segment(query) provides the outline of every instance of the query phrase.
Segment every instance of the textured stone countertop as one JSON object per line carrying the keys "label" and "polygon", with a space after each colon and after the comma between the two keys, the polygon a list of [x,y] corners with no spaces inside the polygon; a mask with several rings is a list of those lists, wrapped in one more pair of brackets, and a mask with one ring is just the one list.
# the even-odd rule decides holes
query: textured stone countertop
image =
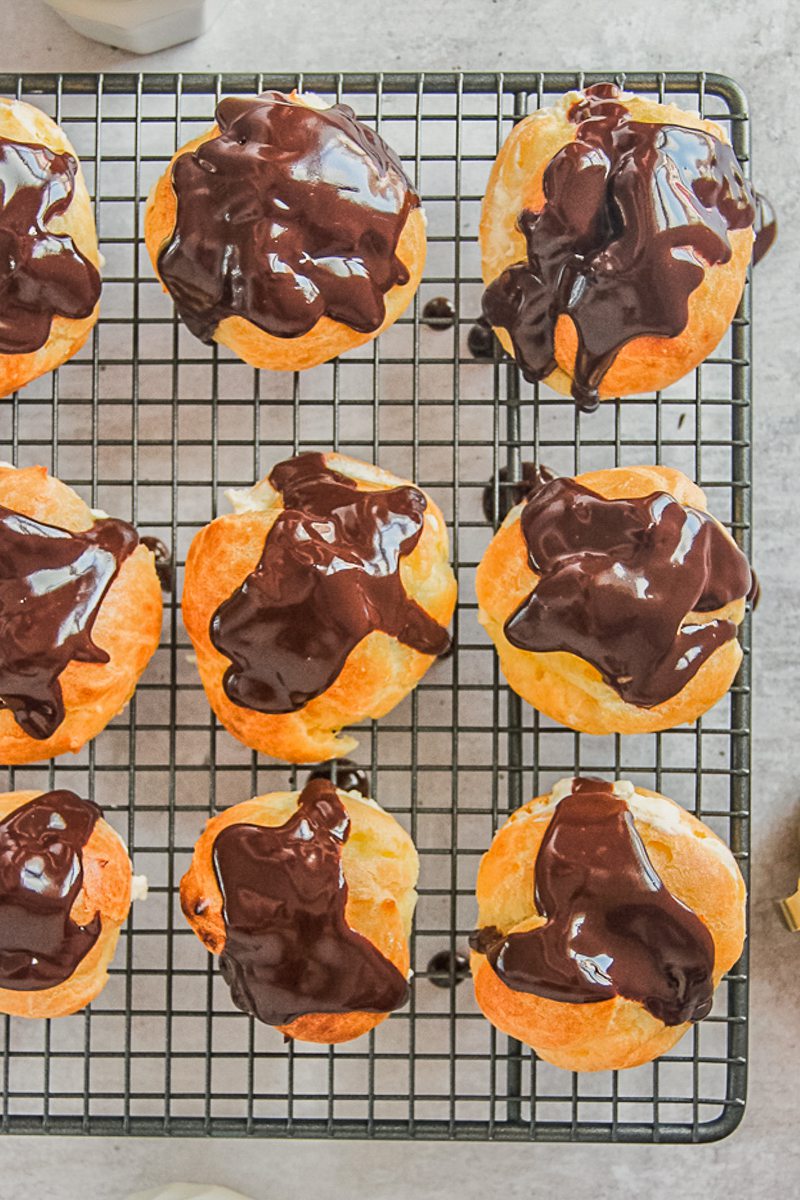
{"label": "textured stone countertop", "polygon": [[795,1195],[800,1189],[800,1004],[800,936],[788,933],[775,910],[774,899],[794,889],[800,864],[800,783],[793,748],[800,745],[800,705],[797,701],[800,490],[798,483],[798,403],[794,370],[798,360],[797,271],[800,260],[797,117],[792,95],[800,33],[800,6],[789,1],[629,0],[625,3],[569,5],[562,0],[404,0],[396,5],[358,0],[229,0],[228,12],[203,39],[141,59],[84,40],[69,30],[38,0],[0,0],[0,70],[298,70],[453,69],[515,70],[602,69],[704,69],[730,73],[750,95],[755,176],[773,200],[782,222],[779,245],[757,274],[755,312],[755,561],[764,590],[755,625],[755,708],[752,924],[751,1065],[749,1101],[744,1123],[729,1141],[706,1147],[608,1147],[321,1143],[6,1138],[0,1145],[0,1196],[60,1200],[122,1200],[129,1192],[180,1178],[213,1182],[240,1189],[258,1200],[339,1197],[374,1200],[558,1194],[577,1200],[631,1196],[700,1198]]}

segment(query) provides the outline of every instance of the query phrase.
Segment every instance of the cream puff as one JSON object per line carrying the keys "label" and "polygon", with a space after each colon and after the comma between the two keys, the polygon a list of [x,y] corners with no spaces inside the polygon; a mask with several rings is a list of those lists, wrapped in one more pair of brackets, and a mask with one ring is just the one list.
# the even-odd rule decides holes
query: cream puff
{"label": "cream puff", "polygon": [[358,743],[340,732],[342,726],[385,715],[407,695],[450,642],[445,628],[455,607],[456,583],[450,566],[447,529],[439,508],[422,490],[370,464],[335,453],[305,453],[280,463],[251,490],[230,493],[236,511],[213,521],[195,536],[187,556],[182,611],[209,702],[228,731],[249,747],[286,761],[313,763],[348,754]]}
{"label": "cream puff", "polygon": [[536,709],[564,725],[591,734],[654,732],[696,720],[724,695],[733,682],[743,655],[735,634],[757,585],[745,556],[722,525],[708,511],[704,492],[678,471],[664,467],[624,467],[532,483],[527,499],[513,508],[491,542],[478,566],[476,582],[480,621],[495,643],[504,675],[513,689]]}
{"label": "cream puff", "polygon": [[102,730],[125,706],[160,639],[162,610],[161,590],[152,554],[129,523],[94,513],[71,488],[49,475],[44,467],[15,468],[0,464],[0,762],[8,765],[34,762],[79,749]]}
{"label": "cream puff", "polygon": [[419,200],[396,155],[376,132],[361,123],[347,105],[327,105],[314,96],[268,92],[256,97],[227,97],[217,105],[215,126],[180,149],[150,195],[145,216],[145,240],[154,268],[188,328],[205,342],[216,340],[253,366],[275,370],[296,370],[314,366],[374,338],[405,311],[419,285],[426,253],[425,221]]}
{"label": "cream puff", "polygon": [[335,1043],[353,1039],[372,1029],[408,1000],[409,936],[415,903],[418,860],[414,844],[398,823],[375,803],[355,792],[344,792],[324,778],[311,778],[302,792],[271,793],[237,805],[210,819],[195,848],[192,864],[181,884],[181,904],[188,921],[204,945],[217,956],[235,1005],[292,1038],[310,1042]]}
{"label": "cream puff", "polygon": [[0,1013],[33,1018],[61,1017],[74,1013],[92,1001],[104,987],[121,928],[129,912],[132,889],[131,866],[124,843],[103,818],[102,809],[68,790],[45,792],[28,791],[0,794]]}
{"label": "cream puff", "polygon": [[665,797],[623,781],[612,784],[592,778],[563,779],[551,791],[516,810],[498,832],[480,865],[477,884],[480,923],[471,940],[475,996],[486,1017],[500,1030],[534,1048],[542,1059],[570,1071],[614,1070],[640,1065],[668,1051],[691,1026],[710,1012],[715,988],[740,955],[745,937],[746,887],[730,850],[707,826]]}
{"label": "cream puff", "polygon": [[568,94],[551,107],[535,112],[514,127],[492,169],[482,210],[480,236],[485,292],[482,312],[530,382],[543,381],[590,411],[602,400],[666,388],[695,368],[719,344],[736,311],[753,251],[756,198],[721,127],[699,115],[620,91],[614,84],[602,83]]}
{"label": "cream puff", "polygon": [[21,101],[0,97],[0,395],[6,395],[66,361],[82,347],[97,319],[101,283],[99,271],[100,260],[92,206],[78,159],[62,129],[42,111]]}

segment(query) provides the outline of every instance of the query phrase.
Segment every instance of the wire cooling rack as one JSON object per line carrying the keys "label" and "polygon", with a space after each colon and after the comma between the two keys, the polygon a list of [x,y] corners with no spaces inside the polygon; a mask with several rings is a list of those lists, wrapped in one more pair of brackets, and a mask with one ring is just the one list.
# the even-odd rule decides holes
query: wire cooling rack
{"label": "wire cooling rack", "polygon": [[[507,812],[577,770],[624,776],[676,798],[720,832],[747,872],[750,721],[749,656],[729,697],[693,727],[651,736],[593,738],[567,731],[521,704],[502,683],[493,649],[477,623],[473,571],[493,531],[483,512],[484,489],[497,516],[503,467],[516,478],[521,460],[538,459],[565,473],[640,462],[664,462],[699,480],[745,550],[750,544],[749,286],[727,339],[701,368],[667,391],[579,414],[569,400],[523,382],[509,361],[475,361],[466,343],[481,297],[477,232],[480,204],[492,160],[516,118],[602,76],[585,74],[292,76],[132,75],[0,76],[0,92],[29,100],[60,120],[80,155],[95,202],[104,268],[102,314],[93,338],[74,360],[0,405],[1,455],[20,465],[44,463],[101,509],[132,520],[173,549],[176,568],[161,645],[128,709],[76,757],[9,772],[9,788],[70,787],[97,800],[131,848],[136,870],[150,877],[150,899],[134,906],[104,993],[86,1012],[55,1022],[0,1021],[5,1049],[0,1127],[8,1132],[267,1135],[540,1140],[706,1141],[735,1129],[745,1102],[747,995],[745,959],[722,982],[712,1015],[655,1064],[624,1072],[577,1076],[551,1067],[486,1023],[459,968],[476,915],[473,894],[478,859]],[[415,975],[410,1004],[366,1038],[334,1048],[289,1043],[234,1009],[216,968],[182,918],[175,892],[205,818],[217,809],[273,789],[302,784],[306,774],[252,755],[217,726],[205,702],[179,615],[182,565],[194,531],[227,506],[224,489],[250,483],[299,449],[334,447],[416,480],[438,500],[449,522],[460,587],[455,655],[434,665],[415,693],[383,720],[360,728],[358,760],[372,776],[373,794],[411,831],[421,854],[421,880],[412,955]],[[409,313],[377,341],[337,361],[296,376],[254,371],[218,347],[207,348],[182,329],[154,277],[141,238],[144,200],[174,149],[209,125],[219,96],[295,86],[348,102],[400,152],[425,201],[430,243],[425,279]],[[741,161],[749,160],[745,99],[733,81],[705,74],[628,75],[617,82],[715,117],[728,132]],[[420,320],[425,301],[440,295],[453,303],[454,328],[430,328]]]}

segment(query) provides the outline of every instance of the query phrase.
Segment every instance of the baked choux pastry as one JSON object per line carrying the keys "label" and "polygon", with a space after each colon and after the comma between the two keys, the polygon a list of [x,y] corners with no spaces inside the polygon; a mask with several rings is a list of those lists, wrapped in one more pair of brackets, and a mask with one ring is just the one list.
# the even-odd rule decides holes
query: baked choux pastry
{"label": "baked choux pastry", "polygon": [[181,884],[181,904],[188,921],[208,950],[220,956],[220,966],[236,1007],[279,1029],[287,1038],[332,1044],[350,1040],[372,1029],[408,1000],[409,940],[419,863],[413,841],[395,820],[372,800],[336,788],[329,780],[314,777],[301,792],[271,793],[237,805],[210,819],[196,846],[192,863]]}
{"label": "baked choux pastry", "polygon": [[571,729],[593,734],[656,732],[695,720],[727,693],[743,656],[735,634],[757,585],[746,558],[722,525],[708,512],[705,493],[676,469],[640,466],[601,470],[571,478],[544,479],[507,516],[479,563],[476,580],[480,620],[494,641],[505,677],[513,689],[536,709]]}
{"label": "baked choux pastry", "polygon": [[315,366],[372,339],[400,317],[418,288],[426,255],[425,219],[418,198],[398,158],[378,134],[360,122],[347,105],[327,105],[315,96],[269,92],[256,97],[228,97],[217,105],[215,126],[180,149],[150,195],[145,216],[145,239],[155,270],[190,331],[205,342],[217,341],[257,368],[297,370]]}
{"label": "baked choux pastry", "polygon": [[483,1013],[498,1029],[534,1048],[542,1059],[568,1070],[592,1071],[621,1069],[640,1065],[668,1051],[693,1023],[708,1015],[716,986],[740,956],[745,936],[746,887],[730,850],[707,826],[665,797],[623,781],[612,784],[593,778],[561,780],[551,791],[516,810],[495,837],[480,866],[477,883],[480,925],[471,939],[475,994]]}
{"label": "baked choux pastry", "polygon": [[84,1007],[98,995],[107,982],[108,968],[131,903],[132,882],[131,865],[123,841],[104,819],[101,809],[71,791],[24,791],[0,794],[0,1012],[22,1017],[43,1018],[66,1016]]}
{"label": "baked choux pastry", "polygon": [[482,210],[479,234],[486,291],[482,312],[530,382],[542,380],[589,412],[602,400],[666,388],[695,368],[719,344],[737,309],[754,245],[755,196],[722,130],[713,122],[676,107],[622,92],[608,82],[566,95],[552,107],[535,112],[515,126],[494,163]]}
{"label": "baked choux pastry", "polygon": [[447,530],[440,509],[421,490],[370,464],[338,454],[305,453],[280,463],[252,489],[229,493],[236,511],[213,521],[195,536],[187,557],[183,597],[184,623],[196,650],[199,671],[210,704],[228,731],[250,748],[287,761],[314,763],[348,754],[358,743],[340,732],[342,726],[385,715],[407,695],[450,642],[445,629],[455,606],[456,584],[450,565]]}
{"label": "baked choux pastry", "polygon": [[0,395],[5,396],[66,361],[82,347],[97,319],[101,282],[99,272],[100,260],[92,206],[78,159],[62,129],[42,111],[21,101],[0,97]]}
{"label": "baked choux pastry", "polygon": [[94,512],[70,487],[49,475],[44,467],[15,468],[0,464],[0,763],[17,764],[38,761],[80,748],[99,733],[128,702],[140,676],[159,643],[163,599],[152,552],[141,543],[132,525]]}

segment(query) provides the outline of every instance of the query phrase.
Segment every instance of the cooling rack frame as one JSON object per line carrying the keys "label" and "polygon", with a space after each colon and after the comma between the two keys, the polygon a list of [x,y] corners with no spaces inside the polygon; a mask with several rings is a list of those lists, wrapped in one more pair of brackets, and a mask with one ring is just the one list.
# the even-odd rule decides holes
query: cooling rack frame
{"label": "cooling rack frame", "polygon": [[[491,159],[515,120],[568,90],[610,77],[629,89],[687,105],[720,120],[748,171],[750,126],[742,89],[725,76],[701,73],[514,73],[0,75],[0,92],[43,106],[76,138],[94,199],[106,269],[100,326],[73,362],[14,396],[0,411],[2,453],[19,465],[42,461],[97,504],[134,520],[177,550],[161,648],[128,710],[74,761],[10,771],[8,787],[82,786],[99,801],[154,881],[152,900],[136,908],[119,948],[109,988],[89,1010],[61,1022],[26,1023],[5,1017],[0,1130],[10,1133],[256,1136],[663,1142],[706,1142],[729,1135],[744,1115],[747,1070],[747,953],[728,976],[711,1017],[655,1065],[598,1079],[556,1071],[484,1023],[455,964],[470,925],[469,898],[479,853],[504,815],[555,778],[585,769],[621,772],[674,794],[724,833],[747,876],[749,841],[750,705],[749,616],[741,629],[746,658],[729,699],[691,729],[636,739],[590,739],[553,726],[523,706],[503,685],[491,647],[477,626],[469,578],[491,530],[481,515],[483,485],[496,520],[503,492],[502,466],[513,482],[523,459],[562,455],[571,470],[649,459],[691,464],[745,551],[751,551],[751,374],[750,281],[726,343],[700,369],[667,393],[603,405],[600,413],[581,417],[564,398],[524,383],[508,359],[476,363],[465,342],[478,309],[477,210]],[[219,806],[303,777],[232,745],[202,704],[176,602],[188,536],[223,505],[224,487],[249,482],[277,458],[302,448],[332,447],[403,468],[445,504],[461,586],[454,657],[433,668],[412,698],[387,718],[362,730],[361,759],[380,797],[421,843],[423,876],[414,943],[415,980],[410,1008],[350,1047],[287,1047],[230,1006],[213,965],[183,923],[173,897],[202,817]],[[210,118],[216,98],[270,88],[302,88],[351,103],[398,148],[422,192],[430,220],[430,261],[420,293],[393,332],[304,378],[268,378],[189,338],[159,290],[142,247],[142,207],[150,184],[173,150]],[[442,292],[454,302],[454,330],[432,330],[422,322],[423,299]],[[449,971],[426,966],[436,951],[451,957]]]}

